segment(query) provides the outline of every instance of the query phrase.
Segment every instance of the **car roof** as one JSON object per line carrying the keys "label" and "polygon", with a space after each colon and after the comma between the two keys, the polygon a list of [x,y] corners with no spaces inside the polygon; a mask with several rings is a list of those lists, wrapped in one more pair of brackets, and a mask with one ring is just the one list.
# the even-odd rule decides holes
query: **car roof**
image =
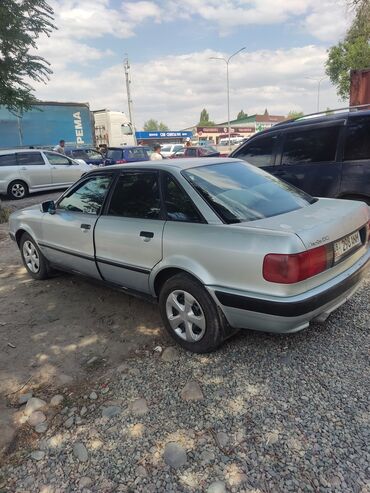
{"label": "car roof", "polygon": [[107,147],[107,150],[120,150],[131,149],[135,149],[139,148],[140,149],[144,148],[144,146],[117,146],[113,147]]}
{"label": "car roof", "polygon": [[185,158],[181,159],[168,159],[152,161],[145,161],[129,163],[117,165],[112,165],[107,168],[98,168],[90,172],[96,172],[109,169],[119,169],[123,170],[130,169],[154,169],[167,170],[174,168],[182,170],[218,164],[241,162],[245,164],[245,161],[240,159],[226,158]]}
{"label": "car roof", "polygon": [[61,154],[49,149],[33,148],[32,149],[28,148],[16,149],[18,148],[10,148],[8,149],[1,149],[0,152],[1,155],[15,153],[20,153],[25,152],[29,153],[36,152],[53,152],[56,154]]}

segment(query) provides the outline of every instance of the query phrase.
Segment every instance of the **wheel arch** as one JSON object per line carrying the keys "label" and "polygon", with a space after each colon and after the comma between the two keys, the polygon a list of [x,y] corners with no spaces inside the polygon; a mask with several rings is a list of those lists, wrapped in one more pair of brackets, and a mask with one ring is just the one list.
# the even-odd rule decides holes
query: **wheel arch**
{"label": "wheel arch", "polygon": [[[184,266],[180,264],[175,265],[170,265],[164,266],[153,273],[150,279],[150,286],[151,290],[155,297],[158,297],[162,286],[167,280],[177,274],[183,273],[188,275],[196,281],[202,285],[206,284],[209,277],[207,272],[202,272],[202,269],[198,266],[194,269],[188,267],[190,266]],[[198,272],[201,274],[199,275],[194,274],[194,271]]]}

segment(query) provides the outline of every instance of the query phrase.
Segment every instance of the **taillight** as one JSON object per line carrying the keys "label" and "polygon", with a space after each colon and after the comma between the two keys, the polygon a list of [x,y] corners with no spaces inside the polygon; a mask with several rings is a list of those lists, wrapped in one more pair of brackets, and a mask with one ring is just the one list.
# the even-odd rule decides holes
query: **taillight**
{"label": "taillight", "polygon": [[263,276],[265,280],[276,283],[287,284],[296,283],[319,274],[332,266],[333,262],[333,250],[331,246],[326,245],[303,252],[294,254],[269,254],[265,256],[263,264]]}
{"label": "taillight", "polygon": [[118,164],[122,164],[127,163],[127,161],[122,159],[123,160],[117,160],[115,161],[117,165]]}

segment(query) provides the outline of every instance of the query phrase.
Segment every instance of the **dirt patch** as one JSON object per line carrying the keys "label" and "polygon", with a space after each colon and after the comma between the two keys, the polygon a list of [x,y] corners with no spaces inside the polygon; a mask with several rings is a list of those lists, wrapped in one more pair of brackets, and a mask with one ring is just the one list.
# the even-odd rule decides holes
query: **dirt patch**
{"label": "dirt patch", "polygon": [[[146,346],[153,347],[157,344],[164,344],[168,339],[163,329],[157,306],[71,275],[59,274],[46,281],[35,281],[28,276],[22,264],[18,248],[9,237],[7,223],[0,226],[0,401],[6,395],[14,392],[27,382],[24,392],[42,386],[56,388],[63,385],[69,385],[88,377],[93,379],[96,371],[117,365],[138,349]],[[2,429],[5,421],[9,424],[9,412],[5,407],[0,413],[0,425]],[[42,201],[46,197],[31,197],[23,206]],[[10,438],[0,436],[0,449]]]}

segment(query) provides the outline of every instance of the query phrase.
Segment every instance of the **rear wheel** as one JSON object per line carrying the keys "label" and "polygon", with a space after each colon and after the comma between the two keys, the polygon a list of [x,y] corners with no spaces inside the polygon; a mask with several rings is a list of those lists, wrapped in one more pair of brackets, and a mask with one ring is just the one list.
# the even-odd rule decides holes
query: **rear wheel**
{"label": "rear wheel", "polygon": [[16,180],[12,182],[11,182],[9,186],[8,187],[8,196],[13,199],[16,200],[22,199],[28,195],[28,187],[26,183],[20,180]]}
{"label": "rear wheel", "polygon": [[50,275],[50,270],[48,262],[40,250],[33,238],[28,234],[24,233],[21,238],[20,245],[20,249],[23,262],[29,274],[35,279],[40,280],[47,279]]}
{"label": "rear wheel", "polygon": [[223,321],[218,312],[216,305],[211,297],[204,287],[190,276],[186,274],[177,274],[166,281],[160,291],[159,302],[161,314],[164,324],[168,332],[181,346],[190,351],[198,353],[202,353],[211,352],[221,345],[224,339],[224,326]]}

